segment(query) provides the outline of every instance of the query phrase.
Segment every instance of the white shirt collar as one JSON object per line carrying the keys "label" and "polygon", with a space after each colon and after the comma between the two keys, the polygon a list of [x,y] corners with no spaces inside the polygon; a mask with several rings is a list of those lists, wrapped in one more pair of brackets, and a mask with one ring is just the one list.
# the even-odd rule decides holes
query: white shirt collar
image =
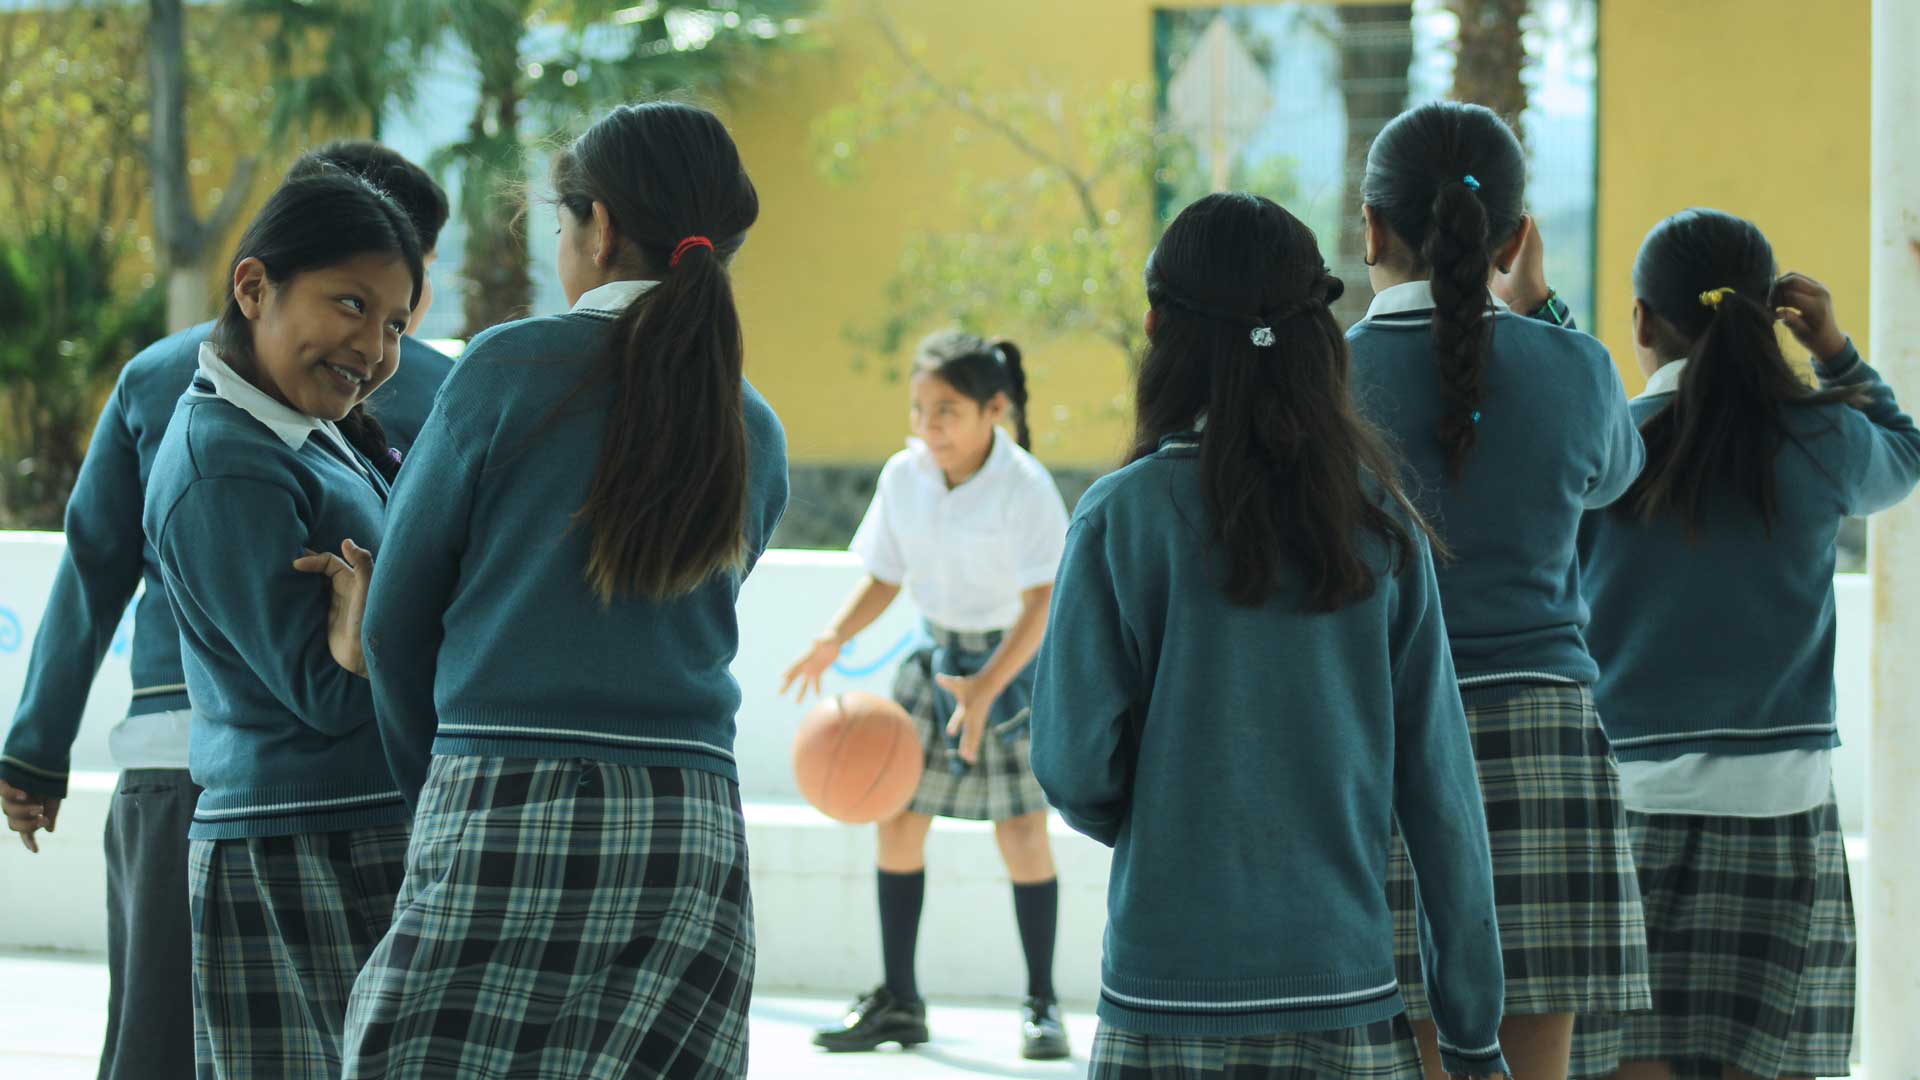
{"label": "white shirt collar", "polygon": [[591,289],[581,295],[571,308],[571,312],[591,311],[596,313],[617,315],[625,310],[634,300],[660,283],[652,280],[616,280]]}
{"label": "white shirt collar", "polygon": [[1688,361],[1684,359],[1677,359],[1660,366],[1648,379],[1645,388],[1640,396],[1644,397],[1677,392]]}
{"label": "white shirt collar", "polygon": [[198,352],[199,369],[212,385],[214,395],[238,407],[268,428],[292,450],[300,449],[312,433],[331,426],[324,421],[298,411],[276,400],[237,373],[219,356],[210,342],[202,342]]}
{"label": "white shirt collar", "polygon": [[[993,443],[986,459],[978,470],[962,484],[970,484],[996,471],[996,466],[1009,457],[1012,440],[1005,430],[996,425],[993,430]],[[915,467],[926,476],[936,481],[944,488],[946,484],[945,472],[933,458],[924,441],[918,438],[908,438],[906,443]]]}
{"label": "white shirt collar", "polygon": [[[1366,319],[1417,311],[1430,311],[1434,306],[1431,284],[1429,280],[1416,280],[1389,287],[1375,295],[1366,314]],[[1495,311],[1509,311],[1509,307],[1496,295],[1491,299]]]}

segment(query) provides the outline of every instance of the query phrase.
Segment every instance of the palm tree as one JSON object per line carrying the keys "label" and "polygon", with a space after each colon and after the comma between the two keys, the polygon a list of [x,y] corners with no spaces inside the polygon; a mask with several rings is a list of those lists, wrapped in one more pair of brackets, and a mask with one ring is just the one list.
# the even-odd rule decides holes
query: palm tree
{"label": "palm tree", "polygon": [[1522,22],[1529,10],[1529,0],[1447,0],[1446,8],[1457,16],[1459,24],[1452,98],[1485,105],[1506,119],[1523,138],[1519,120],[1528,103],[1528,94],[1522,76],[1528,62]]}
{"label": "palm tree", "polygon": [[527,240],[519,224],[527,208],[528,161],[533,145],[569,130],[584,116],[613,104],[671,92],[723,90],[748,75],[758,52],[796,42],[819,0],[708,0],[704,3],[609,0],[247,0],[255,13],[279,14],[276,47],[291,60],[324,35],[327,42],[316,61],[284,65],[275,86],[291,117],[318,117],[378,131],[378,117],[390,106],[410,102],[410,76],[425,56],[459,54],[473,70],[479,95],[463,138],[437,152],[432,162],[437,170],[459,176],[459,216],[465,227],[465,334],[526,314],[531,301]]}

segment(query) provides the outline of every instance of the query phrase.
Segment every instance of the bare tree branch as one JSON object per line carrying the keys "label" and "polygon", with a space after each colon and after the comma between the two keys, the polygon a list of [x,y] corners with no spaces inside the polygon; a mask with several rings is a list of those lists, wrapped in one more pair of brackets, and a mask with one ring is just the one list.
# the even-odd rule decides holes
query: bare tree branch
{"label": "bare tree branch", "polygon": [[1071,187],[1091,228],[1100,228],[1101,217],[1089,178],[1072,164],[1035,143],[1011,123],[980,106],[971,95],[948,85],[923,64],[908,45],[893,22],[882,10],[877,2],[870,5],[873,18],[896,57],[923,87],[932,92],[949,107],[974,120],[1002,138],[1020,152],[1045,167],[1056,171]]}

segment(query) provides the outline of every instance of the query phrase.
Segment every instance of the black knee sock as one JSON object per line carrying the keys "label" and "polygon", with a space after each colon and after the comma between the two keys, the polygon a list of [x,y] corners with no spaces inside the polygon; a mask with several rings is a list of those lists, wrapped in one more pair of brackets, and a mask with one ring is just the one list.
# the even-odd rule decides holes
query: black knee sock
{"label": "black knee sock", "polygon": [[1054,995],[1052,972],[1058,917],[1058,878],[1039,883],[1013,885],[1016,920],[1029,972],[1028,996],[1052,999]]}
{"label": "black knee sock", "polygon": [[902,1003],[911,1003],[919,999],[915,974],[915,954],[925,888],[925,871],[904,874],[878,871],[878,902],[886,988]]}

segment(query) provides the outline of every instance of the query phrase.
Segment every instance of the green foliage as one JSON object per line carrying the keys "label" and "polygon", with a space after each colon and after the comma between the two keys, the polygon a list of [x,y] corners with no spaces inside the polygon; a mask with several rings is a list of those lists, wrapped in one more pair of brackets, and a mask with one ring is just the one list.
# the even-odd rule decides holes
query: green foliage
{"label": "green foliage", "polygon": [[276,16],[274,53],[289,60],[275,82],[287,116],[319,116],[374,128],[387,105],[412,103],[411,72],[424,60],[443,53],[467,57],[477,71],[479,100],[464,137],[436,152],[432,164],[446,178],[459,180],[460,217],[469,227],[465,266],[467,333],[523,314],[530,299],[527,246],[521,229],[533,151],[570,134],[604,107],[679,92],[719,92],[749,77],[763,52],[800,42],[819,0],[710,0],[704,3],[671,3],[660,0],[408,0],[243,0],[248,12]]}
{"label": "green foliage", "polygon": [[[1155,127],[1150,91],[1142,84],[1118,83],[1091,100],[1075,101],[1051,88],[1007,89],[990,84],[976,72],[937,74],[928,67],[921,47],[908,43],[877,8],[874,17],[900,62],[895,72],[868,76],[858,97],[817,117],[813,134],[818,168],[837,184],[861,183],[863,162],[880,146],[938,124],[951,125],[951,179],[965,214],[960,221],[911,237],[885,287],[884,313],[875,322],[849,325],[845,335],[856,348],[855,370],[877,364],[892,379],[904,371],[904,352],[914,335],[945,322],[978,332],[1042,338],[1089,334],[1111,345],[1129,365],[1138,357],[1145,301],[1141,270],[1158,232],[1152,207],[1153,172],[1161,155],[1178,152],[1177,143]],[[1018,163],[1008,170],[977,164],[1004,160],[1010,150]]]}
{"label": "green foliage", "polygon": [[164,295],[159,288],[147,288],[129,296],[111,281],[112,267],[123,250],[100,239],[99,234],[55,223],[16,237],[0,237],[0,404],[0,528],[59,529],[63,507],[76,475],[102,398],[127,357],[164,333]]}

